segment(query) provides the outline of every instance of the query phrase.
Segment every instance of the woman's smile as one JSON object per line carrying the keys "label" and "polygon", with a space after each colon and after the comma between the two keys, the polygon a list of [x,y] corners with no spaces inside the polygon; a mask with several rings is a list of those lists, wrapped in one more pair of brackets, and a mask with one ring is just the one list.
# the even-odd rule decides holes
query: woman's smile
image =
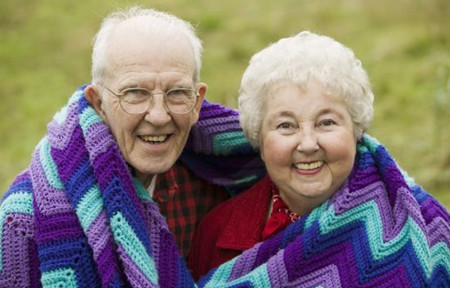
{"label": "woman's smile", "polygon": [[324,164],[324,162],[322,161],[315,161],[311,162],[300,162],[293,165],[296,170],[297,173],[303,175],[312,175],[316,174],[320,172]]}

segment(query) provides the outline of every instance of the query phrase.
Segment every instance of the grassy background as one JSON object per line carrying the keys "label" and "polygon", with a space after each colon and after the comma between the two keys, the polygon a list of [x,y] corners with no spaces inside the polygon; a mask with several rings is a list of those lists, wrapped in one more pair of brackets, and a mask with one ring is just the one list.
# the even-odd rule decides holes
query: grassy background
{"label": "grassy background", "polygon": [[209,85],[208,96],[210,100],[235,107],[240,79],[251,55],[278,39],[306,30],[329,35],[352,48],[362,61],[371,78],[375,95],[375,118],[370,133],[384,143],[402,167],[422,185],[450,208],[450,194],[444,192],[450,185],[450,84],[450,0],[380,0],[376,1],[338,0],[307,1],[299,0],[260,1],[256,0],[230,0],[224,1],[202,0],[105,1],[18,0],[0,2],[0,177],[0,194],[5,191],[15,175],[28,166],[33,149],[45,132],[47,123],[76,87],[90,81],[90,56],[92,39],[103,17],[117,8],[137,4],[168,11],[195,24],[205,47],[202,80]]}

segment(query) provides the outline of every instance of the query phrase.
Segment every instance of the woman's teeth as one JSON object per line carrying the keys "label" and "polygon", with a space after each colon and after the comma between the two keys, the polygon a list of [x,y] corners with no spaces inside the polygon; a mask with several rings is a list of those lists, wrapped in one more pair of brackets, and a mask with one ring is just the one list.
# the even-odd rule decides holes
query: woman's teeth
{"label": "woman's teeth", "polygon": [[322,166],[323,166],[323,161],[315,161],[317,162],[305,163],[299,163],[294,165],[297,169],[304,170],[311,170],[316,169]]}

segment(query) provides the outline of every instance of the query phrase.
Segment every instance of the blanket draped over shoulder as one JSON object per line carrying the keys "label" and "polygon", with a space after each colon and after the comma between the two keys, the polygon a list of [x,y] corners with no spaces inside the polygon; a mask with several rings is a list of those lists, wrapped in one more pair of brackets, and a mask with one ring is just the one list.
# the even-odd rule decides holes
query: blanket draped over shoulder
{"label": "blanket draped over shoulder", "polygon": [[[19,175],[5,195],[0,207],[0,287],[250,287],[450,287],[450,217],[446,209],[401,171],[382,145],[366,134],[359,144],[355,166],[347,182],[331,199],[277,235],[212,271],[198,283],[194,283],[164,219],[140,182],[133,178],[109,129],[84,98],[83,91],[79,88],[48,126],[48,132],[36,148],[29,168]],[[222,106],[204,102],[199,122],[192,131],[186,148],[181,158],[197,175],[213,183],[225,186],[233,194],[245,189],[263,176],[265,172],[257,154],[251,148],[238,127],[237,112]]]}

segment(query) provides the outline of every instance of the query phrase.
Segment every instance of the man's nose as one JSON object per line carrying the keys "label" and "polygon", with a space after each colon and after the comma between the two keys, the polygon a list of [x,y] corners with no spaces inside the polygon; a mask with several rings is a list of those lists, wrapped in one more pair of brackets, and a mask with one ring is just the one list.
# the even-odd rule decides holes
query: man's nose
{"label": "man's nose", "polygon": [[153,96],[152,102],[146,113],[145,118],[145,120],[149,122],[155,126],[163,126],[170,122],[171,120],[171,116],[169,113],[169,111],[164,102],[164,97],[163,93],[154,93]]}

